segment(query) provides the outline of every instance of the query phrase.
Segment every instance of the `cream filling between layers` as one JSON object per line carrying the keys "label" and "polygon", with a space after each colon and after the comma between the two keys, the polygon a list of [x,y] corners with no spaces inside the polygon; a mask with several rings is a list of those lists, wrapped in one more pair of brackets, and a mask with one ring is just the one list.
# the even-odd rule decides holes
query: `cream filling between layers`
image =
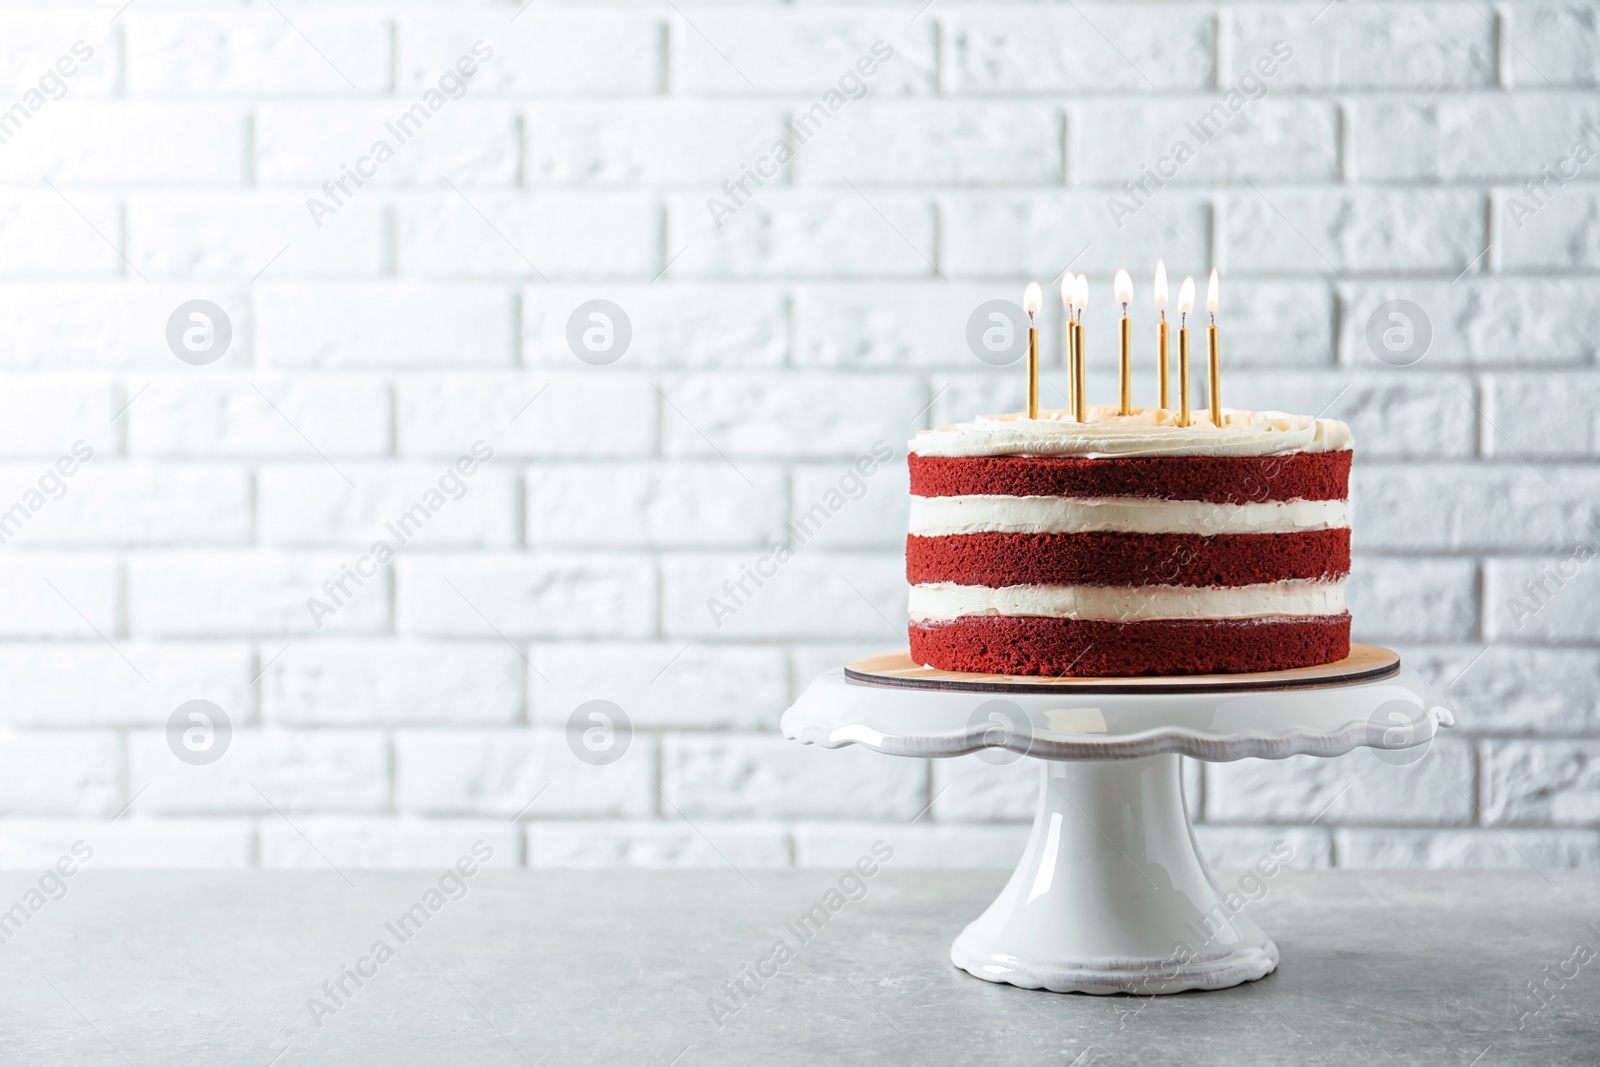
{"label": "cream filling between layers", "polygon": [[1025,616],[1126,622],[1169,619],[1235,619],[1271,616],[1314,616],[1337,615],[1345,612],[1344,581],[1298,579],[1236,587],[1135,586],[1131,587],[1027,585],[995,588],[939,583],[911,586],[908,612],[912,622],[936,622],[971,616]]}
{"label": "cream filling between layers", "polygon": [[1111,532],[1154,534],[1195,534],[1284,533],[1349,527],[1348,504],[1342,500],[1315,501],[1303,500],[1233,504],[1142,498],[1074,498],[1043,496],[970,495],[939,497],[911,496],[909,533],[929,537],[985,533],[1017,533],[1021,534]]}

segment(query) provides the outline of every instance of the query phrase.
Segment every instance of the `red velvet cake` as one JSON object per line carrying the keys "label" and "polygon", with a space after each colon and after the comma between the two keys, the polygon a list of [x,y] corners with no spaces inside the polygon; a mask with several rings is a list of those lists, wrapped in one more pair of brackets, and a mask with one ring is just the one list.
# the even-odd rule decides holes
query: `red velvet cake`
{"label": "red velvet cake", "polygon": [[1080,424],[1066,412],[1044,412],[1038,420],[1004,415],[922,433],[910,444],[911,514],[907,549],[911,658],[924,665],[950,671],[1053,676],[1134,676],[1268,671],[1334,662],[1349,655],[1350,618],[1343,601],[1350,561],[1348,485],[1352,454],[1348,428],[1341,422],[1268,412],[1228,411],[1220,429],[1201,416],[1191,427],[1177,427],[1170,412],[1145,410],[1119,417],[1112,408],[1097,408]]}

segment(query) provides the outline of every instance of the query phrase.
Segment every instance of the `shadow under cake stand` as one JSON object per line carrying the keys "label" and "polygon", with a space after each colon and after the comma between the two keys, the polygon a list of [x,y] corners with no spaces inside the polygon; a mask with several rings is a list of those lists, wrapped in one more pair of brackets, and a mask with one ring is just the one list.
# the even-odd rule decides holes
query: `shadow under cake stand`
{"label": "shadow under cake stand", "polygon": [[982,980],[1061,992],[1154,994],[1229,987],[1270,974],[1280,960],[1276,945],[1218,889],[1197,850],[1181,788],[1180,754],[1208,762],[1309,755],[1331,758],[1368,745],[1396,763],[1419,757],[1440,727],[1454,724],[1452,712],[1426,682],[1388,649],[1355,644],[1348,659],[1324,666],[1255,674],[1121,678],[1045,678],[945,672],[919,666],[903,653],[859,659],[815,679],[781,718],[786,738],[831,748],[855,743],[889,755],[938,759],[998,748],[1041,760],[1043,779],[1034,823],[1022,859],[997,899],[955,939],[950,953],[953,964]]}

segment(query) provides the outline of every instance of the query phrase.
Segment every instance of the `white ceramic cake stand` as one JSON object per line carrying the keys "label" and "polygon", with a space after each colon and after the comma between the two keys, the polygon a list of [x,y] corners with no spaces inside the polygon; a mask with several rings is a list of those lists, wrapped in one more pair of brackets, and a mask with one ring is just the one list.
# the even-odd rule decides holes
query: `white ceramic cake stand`
{"label": "white ceramic cake stand", "polygon": [[1454,716],[1438,695],[1390,650],[1356,645],[1350,658],[1329,666],[1260,674],[1120,679],[1046,679],[944,672],[916,666],[905,653],[856,661],[815,679],[781,720],[786,737],[831,748],[857,743],[888,755],[947,757],[1000,748],[1041,760],[1043,779],[1034,825],[1022,858],[1000,896],[954,940],[953,964],[982,980],[1061,992],[1152,994],[1227,987],[1261,978],[1275,969],[1280,956],[1274,943],[1240,910],[1238,894],[1220,894],[1195,846],[1181,787],[1179,754],[1210,762],[1307,754],[1329,758],[1369,745],[1396,763],[1415,757]]}

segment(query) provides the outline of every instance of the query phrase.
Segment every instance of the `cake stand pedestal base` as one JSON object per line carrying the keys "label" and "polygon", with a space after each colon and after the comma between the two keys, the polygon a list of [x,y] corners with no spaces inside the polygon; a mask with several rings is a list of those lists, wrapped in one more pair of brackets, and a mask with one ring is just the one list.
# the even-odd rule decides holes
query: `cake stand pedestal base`
{"label": "cake stand pedestal base", "polygon": [[1182,792],[1179,756],[1212,761],[1308,755],[1332,757],[1366,746],[1381,760],[1402,766],[1423,759],[1439,728],[1454,721],[1451,710],[1426,682],[1387,649],[1355,644],[1346,660],[1314,667],[1245,675],[1121,678],[1047,678],[965,674],[920,667],[905,653],[868,657],[817,677],[783,715],[782,730],[793,740],[834,748],[854,743],[894,757],[947,758],[978,752],[993,763],[1031,757],[1043,765],[1043,787],[1025,854],[997,899],[956,938],[949,955],[956,966],[981,980],[1059,992],[1155,994],[1227,987],[1261,978],[1275,970],[1280,956],[1274,943],[1243,913],[1244,891],[1219,892],[1196,848]]}
{"label": "cake stand pedestal base", "polygon": [[1057,992],[1163,994],[1192,989],[1219,989],[1263,977],[1277,967],[1277,946],[1249,919],[1228,906],[1216,890],[1195,847],[1182,795],[1179,756],[1165,754],[1130,760],[1085,762],[1042,761],[1043,781],[1034,826],[1021,860],[998,899],[954,941],[950,955],[955,966],[983,980]]}

